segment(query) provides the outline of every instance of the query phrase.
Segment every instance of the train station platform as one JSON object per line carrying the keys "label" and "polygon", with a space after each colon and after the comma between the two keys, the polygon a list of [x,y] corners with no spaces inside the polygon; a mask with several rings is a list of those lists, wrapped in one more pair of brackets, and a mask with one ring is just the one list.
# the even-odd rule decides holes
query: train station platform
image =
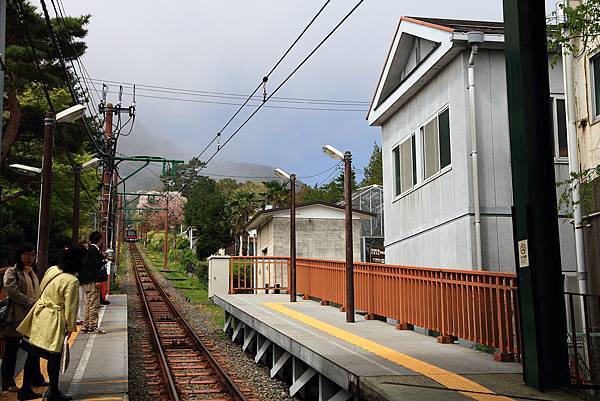
{"label": "train station platform", "polygon": [[305,399],[345,401],[357,396],[366,400],[472,400],[501,401],[526,399],[547,401],[554,400],[568,401],[579,399],[563,391],[541,393],[523,384],[521,364],[513,362],[495,362],[492,355],[458,344],[438,344],[435,338],[409,330],[397,330],[394,326],[378,320],[366,320],[360,315],[356,315],[356,323],[345,323],[345,315],[338,308],[322,306],[317,302],[298,299],[297,303],[289,303],[289,295],[279,294],[255,295],[215,295],[213,302],[224,308],[226,316],[224,330],[247,351],[255,355],[255,361],[264,363],[271,368],[271,376],[277,376],[291,383],[290,394],[303,394]]}
{"label": "train station platform", "polygon": [[[79,325],[77,335],[72,339],[70,364],[67,370],[60,378],[60,387],[63,392],[72,396],[74,400],[103,401],[119,401],[128,399],[128,367],[127,322],[127,295],[109,295],[108,299],[111,304],[100,308],[99,325],[107,333],[102,335],[94,335],[81,332]],[[20,386],[22,379],[22,368],[26,354],[20,352],[18,366],[17,385]],[[5,392],[0,397],[1,401],[17,400],[16,393]],[[42,371],[45,375],[45,360],[41,360]],[[38,392],[43,393],[46,388],[34,388]]]}

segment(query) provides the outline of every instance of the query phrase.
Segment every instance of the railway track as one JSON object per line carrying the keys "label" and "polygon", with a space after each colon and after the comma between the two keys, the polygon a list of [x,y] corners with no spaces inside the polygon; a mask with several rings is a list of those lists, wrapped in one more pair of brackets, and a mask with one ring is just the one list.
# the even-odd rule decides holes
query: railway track
{"label": "railway track", "polygon": [[129,243],[129,249],[145,318],[149,325],[150,337],[141,344],[144,355],[144,363],[149,386],[148,394],[161,400],[212,400],[251,401],[238,386],[237,380],[226,372],[219,354],[211,351],[212,344],[202,340],[185,321],[148,268],[135,243]]}

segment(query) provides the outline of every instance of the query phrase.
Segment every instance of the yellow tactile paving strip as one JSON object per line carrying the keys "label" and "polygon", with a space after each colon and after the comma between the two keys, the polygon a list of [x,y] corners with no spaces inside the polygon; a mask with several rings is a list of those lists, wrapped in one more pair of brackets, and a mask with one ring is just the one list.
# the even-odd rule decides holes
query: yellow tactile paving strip
{"label": "yellow tactile paving strip", "polygon": [[454,373],[430,364],[377,343],[326,323],[314,318],[294,310],[281,303],[263,302],[264,305],[276,311],[326,333],[363,349],[429,378],[437,382],[447,388],[455,390],[468,397],[480,401],[509,401],[514,399],[508,397],[496,394],[491,390],[469,379]]}

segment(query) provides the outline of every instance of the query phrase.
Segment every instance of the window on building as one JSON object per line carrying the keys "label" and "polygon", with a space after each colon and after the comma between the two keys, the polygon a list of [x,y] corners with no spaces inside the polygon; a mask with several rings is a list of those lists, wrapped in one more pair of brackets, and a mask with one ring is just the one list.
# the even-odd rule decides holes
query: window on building
{"label": "window on building", "polygon": [[432,176],[451,163],[450,144],[449,109],[446,109],[422,127],[421,128],[421,134],[423,142],[423,152],[424,180]]}
{"label": "window on building", "polygon": [[564,98],[551,97],[551,105],[553,122],[553,132],[554,156],[558,158],[564,158],[568,157],[567,128],[566,107]]}
{"label": "window on building", "polygon": [[394,173],[394,187],[396,196],[413,188],[417,182],[416,165],[416,149],[415,136],[413,133],[408,139],[395,148],[393,149]]}
{"label": "window on building", "polygon": [[600,118],[600,55],[596,55],[596,56],[592,58],[590,62],[591,64],[592,85],[593,95],[592,93],[593,101],[593,110],[594,118]]}

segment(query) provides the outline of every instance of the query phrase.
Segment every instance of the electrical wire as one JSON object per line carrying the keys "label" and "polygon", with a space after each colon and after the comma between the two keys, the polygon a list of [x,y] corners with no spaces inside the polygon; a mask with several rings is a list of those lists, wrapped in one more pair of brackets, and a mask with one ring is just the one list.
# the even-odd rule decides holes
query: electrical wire
{"label": "electrical wire", "polygon": [[[150,98],[156,99],[177,101],[195,103],[207,104],[222,105],[246,107],[259,107],[260,104],[246,104],[249,102],[245,102],[242,104],[236,103],[190,99],[177,98],[162,96],[136,94],[137,97]],[[329,108],[307,107],[265,105],[264,108],[283,109],[296,110],[319,111],[353,112],[359,112],[363,113],[369,111],[366,109],[351,109]],[[119,92],[109,91],[108,93],[115,94]],[[127,95],[133,95],[130,93],[123,93]]]}
{"label": "electrical wire", "polygon": [[[242,124],[238,129],[233,132],[223,144],[219,144],[218,148],[208,160],[201,165],[200,169],[201,171],[207,165],[225,145],[231,141],[241,130],[258,112],[264,105],[268,101],[269,101],[306,62],[339,28],[354,12],[365,0],[360,0],[330,32],[303,60],[267,98],[266,95],[264,100]],[[315,20],[329,2],[328,0],[313,19],[309,23],[299,36],[301,37]],[[299,38],[297,38],[283,56],[276,64],[276,66],[280,64],[283,59],[289,52],[294,45],[298,42]],[[227,123],[226,127],[239,112],[241,107]],[[179,192],[183,191],[189,184],[189,182],[183,185]],[[254,95],[260,86],[260,84],[250,96],[249,99]],[[218,138],[223,130],[223,129],[218,132],[217,136],[212,142]],[[271,74],[274,70],[274,67],[270,72]],[[264,78],[262,82],[267,82]],[[248,99],[245,103],[249,101]]]}
{"label": "electrical wire", "polygon": [[[266,98],[265,103],[287,83],[291,78],[316,52],[339,28],[354,12],[365,0],[359,0],[356,4],[345,16],[319,43],[300,63],[275,89],[270,96]],[[263,107],[264,103],[262,103],[227,139],[212,155],[203,165],[201,169],[207,166],[215,156],[228,144],[259,111]],[[186,185],[184,185],[183,190]]]}

